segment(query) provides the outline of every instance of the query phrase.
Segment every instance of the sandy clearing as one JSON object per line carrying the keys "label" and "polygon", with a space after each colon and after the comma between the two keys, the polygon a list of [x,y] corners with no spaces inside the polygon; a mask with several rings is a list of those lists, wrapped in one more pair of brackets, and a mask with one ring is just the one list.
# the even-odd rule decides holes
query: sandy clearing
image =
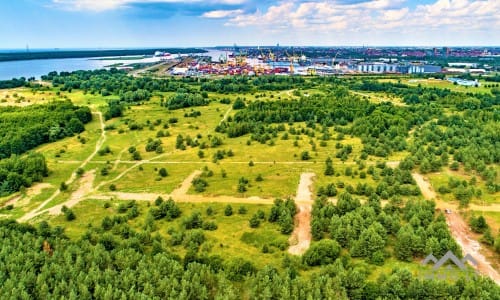
{"label": "sandy clearing", "polygon": [[187,193],[192,184],[192,180],[203,173],[199,170],[197,170],[192,173],[173,191],[172,191],[171,195],[174,199],[179,196],[185,196]]}
{"label": "sandy clearing", "polygon": [[45,183],[41,182],[43,183],[37,183],[27,189],[27,196],[32,197],[40,194],[42,191],[44,189],[53,187],[53,185],[49,183]]}
{"label": "sandy clearing", "polygon": [[479,251],[489,252],[489,250],[482,248],[478,241],[474,240],[468,226],[458,213],[454,212],[450,214],[446,214],[446,220],[451,232],[453,237],[461,247],[464,255],[469,254],[477,261],[477,266],[472,266],[482,274],[487,276],[500,285],[500,275],[497,270],[494,269],[483,254]]}
{"label": "sandy clearing", "polygon": [[[103,119],[102,112],[92,112],[92,114],[98,115],[101,129],[101,134],[96,144],[93,152],[80,164],[79,168],[84,168],[87,163],[95,156],[106,140],[106,133],[104,129],[105,125]],[[42,212],[40,210],[44,207],[51,201],[57,197],[60,193],[60,191],[58,188],[51,196],[44,201],[37,207],[33,210],[27,213],[21,217],[16,220],[22,222],[28,221]],[[65,183],[69,185],[74,182],[77,177],[75,170],[70,177]]]}
{"label": "sandy clearing", "polygon": [[429,200],[434,199],[436,199],[436,194],[428,180],[422,175],[418,173],[412,173],[413,178],[416,182],[422,193],[425,199]]}
{"label": "sandy clearing", "polygon": [[95,170],[91,170],[82,175],[79,181],[79,186],[77,190],[72,193],[68,201],[50,208],[48,210],[49,214],[53,215],[57,215],[61,212],[61,208],[64,206],[70,208],[74,206],[84,199],[84,197],[93,191],[92,187],[95,177]]}
{"label": "sandy clearing", "polygon": [[15,196],[14,196],[8,200],[1,206],[0,205],[0,209],[1,207],[5,207],[10,205],[14,205],[17,202],[22,198],[22,195],[17,195]]}
{"label": "sandy clearing", "polygon": [[[479,243],[479,242],[474,239],[468,225],[463,219],[458,212],[458,205],[453,203],[447,203],[442,201],[436,197],[436,194],[428,180],[418,173],[412,173],[412,175],[423,194],[426,199],[436,201],[436,208],[443,209],[452,209],[452,213],[448,214],[445,214],[448,226],[453,237],[462,249],[464,255],[469,254],[477,261],[477,266],[472,266],[480,273],[489,277],[498,284],[500,284],[500,275],[491,265],[481,251],[486,252],[490,251],[487,249],[483,249]],[[485,209],[491,212],[490,208],[498,208],[494,206],[484,206],[470,205],[469,208],[476,210],[479,208]]]}
{"label": "sandy clearing", "polygon": [[313,200],[311,188],[313,179],[315,175],[314,173],[302,173],[300,179],[295,199],[298,208],[298,212],[295,217],[295,227],[289,240],[290,245],[288,252],[293,255],[302,255],[309,247],[312,239],[311,232],[311,215]]}
{"label": "sandy clearing", "polygon": [[312,190],[311,192],[312,181],[315,175],[314,173],[302,173],[300,177],[299,185],[298,186],[296,195],[295,200],[299,202],[302,201],[308,203],[312,202]]}
{"label": "sandy clearing", "polygon": [[401,161],[389,161],[385,164],[389,167],[392,168],[397,168],[399,166],[400,162]]}

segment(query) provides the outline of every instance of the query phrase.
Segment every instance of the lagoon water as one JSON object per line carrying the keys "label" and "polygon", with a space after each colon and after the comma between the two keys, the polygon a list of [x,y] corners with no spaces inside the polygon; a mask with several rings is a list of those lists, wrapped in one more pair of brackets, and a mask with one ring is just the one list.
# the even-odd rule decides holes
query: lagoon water
{"label": "lagoon water", "polygon": [[136,63],[145,63],[160,60],[156,58],[133,59],[129,60],[115,60],[111,59],[101,60],[94,58],[70,58],[68,59],[50,59],[28,60],[14,61],[0,62],[0,80],[5,80],[22,77],[28,78],[31,77],[40,78],[40,76],[45,75],[52,71],[67,71],[69,72],[79,70],[91,70],[104,68],[107,66],[119,63],[127,64]]}
{"label": "lagoon water", "polygon": [[[65,71],[69,72],[79,70],[91,70],[104,68],[108,66],[120,63],[126,64],[139,63],[147,63],[159,61],[159,58],[153,57],[149,57],[141,59],[130,59],[124,60],[123,58],[115,60],[107,57],[105,60],[100,60],[94,57],[95,58],[79,58],[57,59],[50,59],[28,60],[14,61],[0,62],[0,80],[8,80],[13,78],[26,77],[24,78],[34,77],[38,79],[43,75],[45,75],[52,71],[56,71],[58,72]],[[210,50],[208,52],[200,55],[210,56],[214,61],[218,61],[221,55],[227,53],[222,51]]]}

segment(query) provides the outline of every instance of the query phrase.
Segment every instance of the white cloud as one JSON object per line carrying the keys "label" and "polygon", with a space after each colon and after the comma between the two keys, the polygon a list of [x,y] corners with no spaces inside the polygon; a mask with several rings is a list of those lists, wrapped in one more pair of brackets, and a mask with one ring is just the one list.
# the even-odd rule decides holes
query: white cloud
{"label": "white cloud", "polygon": [[216,18],[214,19],[220,18],[235,17],[233,16],[243,14],[243,10],[239,9],[235,10],[217,10],[206,12],[202,15],[202,17],[209,18]]}
{"label": "white cloud", "polygon": [[434,3],[426,5],[419,5],[415,8],[411,9],[405,5],[406,0],[344,1],[330,1],[326,0],[314,1],[303,1],[293,0],[275,4],[264,11],[257,10],[256,12],[238,15],[227,21],[225,25],[242,27],[253,26],[268,30],[288,32],[292,31],[307,32],[316,32],[326,34],[343,34],[351,32],[379,33],[380,30],[389,30],[401,32],[424,32],[430,28],[441,28],[450,32],[463,32],[469,30],[491,30],[498,27],[500,20],[500,0],[484,0],[480,1],[466,0],[438,0]]}

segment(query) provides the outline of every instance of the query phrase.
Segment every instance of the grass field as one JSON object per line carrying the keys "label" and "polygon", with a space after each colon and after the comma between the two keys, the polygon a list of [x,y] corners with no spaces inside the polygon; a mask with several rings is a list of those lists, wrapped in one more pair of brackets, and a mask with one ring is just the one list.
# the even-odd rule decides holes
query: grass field
{"label": "grass field", "polygon": [[[258,228],[250,228],[248,221],[259,209],[269,215],[270,205],[248,204],[243,205],[248,211],[244,214],[239,214],[238,211],[241,205],[233,204],[233,216],[224,216],[225,203],[178,203],[182,213],[181,217],[172,221],[159,220],[155,222],[156,229],[152,234],[159,234],[169,240],[172,236],[167,232],[179,232],[184,230],[182,224],[183,220],[194,212],[200,212],[204,221],[213,221],[218,225],[218,229],[213,231],[204,231],[206,239],[202,246],[200,251],[212,255],[219,255],[223,257],[238,257],[251,260],[260,269],[266,265],[272,265],[281,269],[281,262],[288,244],[288,236],[280,233],[278,225],[263,220]],[[105,209],[103,200],[85,200],[73,209],[76,215],[76,219],[70,222],[66,221],[63,215],[50,219],[50,225],[65,227],[66,236],[76,239],[81,237],[89,227],[100,227],[103,217],[118,214],[117,207],[123,201],[110,201],[111,206]],[[144,225],[148,210],[150,205],[155,205],[148,202],[138,202],[140,216],[129,222],[131,227],[140,231]],[[187,250],[181,245],[168,247],[169,250],[183,256]],[[262,248],[266,244],[270,250],[267,254],[262,253]],[[212,207],[213,213],[210,217],[206,212],[208,207]],[[258,260],[250,259],[259,256]]]}
{"label": "grass field", "polygon": [[[191,185],[178,203],[182,213],[181,217],[172,221],[156,220],[151,235],[160,235],[171,241],[183,230],[183,221],[194,212],[200,212],[204,221],[214,221],[219,227],[213,231],[202,231],[206,239],[199,250],[203,254],[251,260],[258,269],[270,264],[281,270],[287,253],[289,235],[280,234],[278,224],[262,221],[258,228],[250,228],[249,219],[260,209],[268,215],[272,205],[259,203],[271,203],[274,198],[295,197],[301,173],[312,172],[316,174],[311,189],[315,196],[319,188],[331,183],[344,183],[344,188],[337,187],[338,193],[363,183],[375,188],[379,181],[371,175],[361,176],[371,165],[385,161],[395,166],[409,154],[405,151],[392,153],[388,158],[370,156],[360,165],[359,161],[363,147],[361,139],[348,134],[338,139],[340,129],[328,128],[329,139],[324,141],[322,127],[308,128],[305,123],[283,124],[287,130],[292,126],[299,134],[280,132],[265,143],[251,141],[250,134],[236,138],[228,138],[225,134],[214,131],[219,123],[237,113],[230,104],[221,104],[218,99],[242,97],[249,101],[260,99],[298,99],[295,89],[282,91],[224,95],[210,92],[208,97],[213,100],[209,105],[184,109],[170,110],[160,105],[160,94],[166,98],[173,93],[157,93],[151,100],[140,105],[127,106],[122,117],[109,120],[101,124],[98,114],[104,112],[107,101],[118,97],[87,94],[79,91],[57,93],[54,87],[42,92],[21,88],[0,92],[0,105],[26,105],[70,98],[75,104],[89,106],[93,112],[93,120],[85,126],[85,131],[79,135],[41,146],[35,150],[45,155],[51,173],[44,180],[45,187],[34,194],[30,188],[20,193],[20,200],[12,210],[0,210],[0,216],[18,218],[35,209],[56,193],[62,182],[68,181],[80,165],[86,172],[95,171],[95,177],[89,189],[82,192],[79,178],[69,183],[68,190],[57,195],[42,208],[47,209],[67,202],[76,193],[82,193],[81,200],[72,208],[77,218],[68,222],[64,215],[52,216],[44,213],[34,220],[48,220],[51,225],[64,227],[67,235],[73,239],[80,239],[89,228],[100,228],[103,217],[119,215],[118,207],[125,202],[119,198],[120,193],[137,200],[140,215],[127,223],[135,230],[143,231],[147,222],[148,210],[155,204],[149,200],[152,196],[172,194],[195,171],[210,170],[213,175],[203,177],[209,185],[200,193]],[[353,259],[354,263],[365,266],[370,273],[369,280],[375,280],[380,274],[390,274],[394,267],[403,268],[422,278],[433,275],[429,266],[420,266],[419,261],[403,262],[390,257],[382,266],[370,265],[359,259]],[[470,181],[472,172],[465,172],[461,169],[455,172],[448,169],[427,175],[436,193],[440,186],[447,185],[450,177]],[[475,188],[482,191],[481,196],[472,197],[473,204],[498,203],[499,193],[488,194],[485,182],[477,174]],[[449,88],[453,90],[490,92],[487,88],[468,88],[458,87],[444,81],[428,80],[416,83],[403,78],[404,83]],[[402,99],[381,93],[364,93],[364,97],[375,103],[386,101],[402,106]],[[496,234],[500,228],[500,213],[484,212],[485,217]],[[197,145],[177,149],[176,142],[179,135],[196,141]],[[187,251],[186,246],[167,243],[167,250],[184,257]],[[352,146],[352,151],[344,162],[335,156],[341,146]],[[232,203],[233,216],[224,216],[226,204],[216,200],[217,197],[243,203]],[[149,140],[161,140],[162,151],[145,151]],[[332,157],[335,175],[325,177],[325,160]],[[323,86],[315,89],[297,91],[301,94],[329,93]],[[246,192],[238,191],[238,183],[241,178],[247,178]],[[456,201],[453,192],[439,196],[443,201]],[[135,160],[128,149],[133,146],[140,154],[141,160]],[[211,146],[212,137],[221,138],[222,145]],[[313,268],[305,267],[299,271],[306,277]],[[109,153],[99,152],[93,155],[97,144],[101,150],[109,148]],[[163,178],[159,173],[160,168],[166,168],[168,175]],[[220,150],[226,153],[223,158],[213,159]],[[193,111],[201,112],[199,117],[186,116]],[[237,212],[241,205],[248,211],[243,215]],[[206,215],[209,207],[215,212],[211,215]],[[0,203],[6,202],[10,197],[0,198]],[[348,168],[352,169],[352,175],[345,175]],[[101,125],[107,128],[102,137]],[[355,197],[366,201],[365,195]],[[263,254],[264,245],[270,250]],[[303,159],[306,151],[310,158]],[[402,199],[423,198],[416,196]],[[103,206],[109,202],[109,209]],[[392,251],[392,244],[386,250]]]}
{"label": "grass field", "polygon": [[[230,138],[213,130],[221,121],[236,114],[229,104],[220,104],[217,99],[242,97],[248,100],[297,98],[293,90],[284,91],[221,95],[216,93],[209,93],[209,97],[214,100],[206,106],[174,110],[161,107],[158,95],[141,105],[127,107],[123,117],[106,121],[105,140],[100,149],[109,148],[110,152],[95,155],[84,168],[85,171],[96,170],[96,179],[92,186],[100,192],[109,192],[112,183],[118,192],[169,194],[193,172],[206,166],[213,171],[213,176],[206,178],[208,185],[202,195],[207,197],[226,196],[239,197],[284,198],[295,195],[301,172],[312,172],[316,174],[312,192],[329,183],[343,182],[354,187],[359,183],[366,183],[372,186],[377,184],[369,174],[364,180],[359,177],[359,173],[365,171],[367,166],[383,159],[371,156],[366,159],[364,170],[359,170],[357,161],[363,148],[361,139],[347,135],[336,141],[338,134],[332,127],[328,131],[331,139],[323,142],[321,125],[313,129],[307,128],[305,123],[285,124],[287,131],[292,125],[298,133],[284,138],[284,132],[280,132],[264,144],[250,140],[249,135],[236,138]],[[40,146],[36,150],[45,154],[51,173],[44,181],[52,186],[30,199],[23,209],[16,208],[9,212],[16,216],[35,207],[58,188],[61,182],[66,181],[77,168],[93,153],[101,132],[99,119],[95,113],[93,121],[86,125],[86,131],[76,137],[70,137],[57,142]],[[25,104],[42,103],[49,100],[70,98],[76,105],[89,105],[94,112],[103,110],[106,102],[116,96],[104,97],[78,91],[60,92],[48,87],[44,92],[21,88],[3,91],[0,98],[6,98],[9,104],[20,102]],[[185,150],[175,149],[178,135],[196,140],[198,144],[206,144],[206,148],[186,146]],[[486,193],[484,183],[478,178],[478,188],[483,190],[482,197],[471,200],[478,204],[495,202],[498,195]],[[437,173],[428,175],[435,188],[447,183],[447,176],[459,176],[460,174]],[[62,193],[48,204],[46,208],[66,201],[79,184],[74,182],[69,186],[69,192]],[[352,152],[344,162],[335,157],[338,150],[337,144],[352,147]],[[400,99],[389,97],[381,93],[369,93],[372,101],[390,101],[396,104],[402,104]],[[146,151],[146,145],[150,139],[159,139],[163,149],[162,153]],[[325,160],[332,157],[336,175],[324,176]],[[406,156],[407,152],[397,152],[390,155],[386,161],[398,162]],[[248,179],[247,191],[240,193],[237,188],[240,177]],[[128,149],[134,146],[140,154],[142,161],[134,161]],[[230,150],[234,154],[214,161],[214,156],[217,152]],[[210,147],[211,139],[214,135],[222,140],[222,146]],[[301,94],[322,93],[322,87],[310,90],[299,90]],[[161,177],[158,173],[159,168],[165,168],[169,176]],[[345,168],[352,168],[354,175],[345,177]],[[202,116],[194,117],[186,116],[193,111],[199,111]],[[445,201],[452,201],[452,193],[442,196]],[[302,159],[303,152],[309,152],[310,159]],[[139,129],[131,131],[130,124],[137,124]],[[254,180],[259,174],[263,177],[262,181]],[[161,93],[165,98],[173,93]],[[197,194],[192,187],[188,193]],[[101,174],[102,169],[107,169],[107,174]],[[165,135],[157,137],[160,131]]]}
{"label": "grass field", "polygon": [[380,79],[379,82],[400,82],[412,86],[420,86],[424,87],[435,88],[448,89],[455,92],[461,92],[468,93],[466,92],[485,93],[491,93],[491,88],[484,86],[487,85],[491,85],[491,83],[483,80],[479,80],[480,86],[476,87],[470,87],[466,86],[456,85],[451,82],[446,80],[434,79],[417,79],[405,78],[400,80],[392,79]]}
{"label": "grass field", "polygon": [[455,179],[457,180],[470,182],[470,181],[473,176],[476,178],[476,182],[474,185],[474,190],[481,190],[481,195],[479,196],[476,195],[471,198],[471,202],[480,205],[485,205],[489,204],[498,203],[498,199],[500,198],[500,193],[491,193],[487,191],[486,183],[479,174],[472,175],[464,172],[463,170],[455,171],[450,170],[449,168],[445,168],[442,172],[436,173],[432,173],[427,175],[432,185],[442,200],[447,201],[455,201],[457,200],[454,195],[453,192],[444,194],[438,193],[437,190],[442,186],[448,186],[449,179]]}

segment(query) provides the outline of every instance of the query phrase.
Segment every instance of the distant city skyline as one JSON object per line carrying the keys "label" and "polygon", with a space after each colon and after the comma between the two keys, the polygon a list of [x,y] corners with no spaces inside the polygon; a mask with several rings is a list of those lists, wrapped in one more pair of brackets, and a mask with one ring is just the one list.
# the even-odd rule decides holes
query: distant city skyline
{"label": "distant city skyline", "polygon": [[322,1],[226,0],[27,0],[0,1],[0,48],[4,49],[43,48],[117,48],[198,47],[229,46],[235,44],[242,46],[276,45],[303,46],[446,46],[498,46],[500,42],[500,0],[471,1],[467,0],[328,0]]}

